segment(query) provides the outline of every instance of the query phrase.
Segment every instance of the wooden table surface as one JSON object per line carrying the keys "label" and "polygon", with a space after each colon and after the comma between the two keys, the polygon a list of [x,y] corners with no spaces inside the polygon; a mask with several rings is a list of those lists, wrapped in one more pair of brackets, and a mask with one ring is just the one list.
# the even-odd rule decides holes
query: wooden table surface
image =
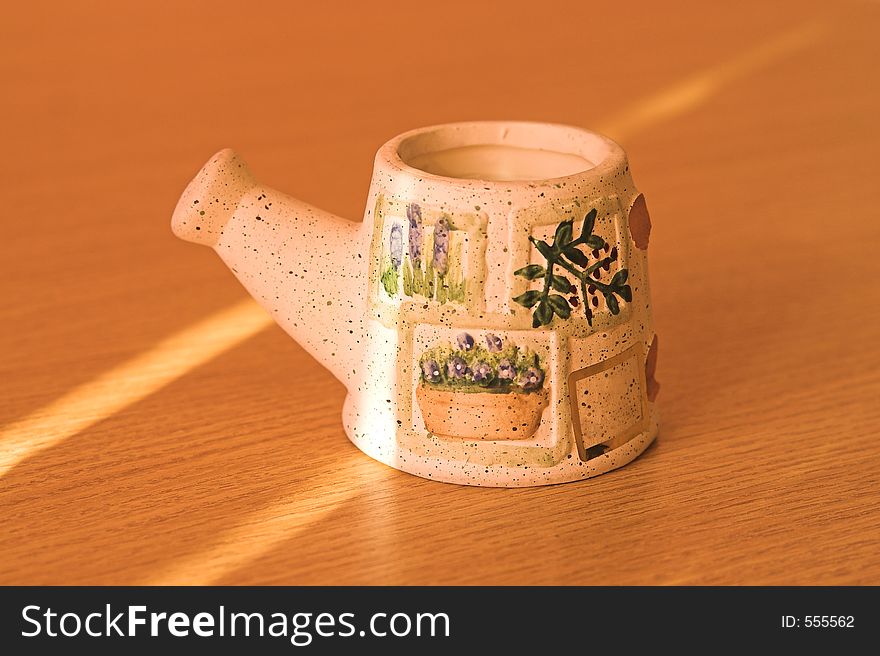
{"label": "wooden table surface", "polygon": [[[6,8],[0,30],[4,159],[0,161],[0,332],[0,582],[23,584],[880,584],[880,225],[878,169],[880,98],[880,2],[700,3],[552,3],[508,5],[484,3],[288,3],[17,3]],[[348,443],[340,423],[344,389],[254,305],[212,252],[174,239],[168,226],[171,212],[186,182],[217,148],[233,145],[267,184],[357,221],[362,216],[374,151],[406,128],[483,117],[567,122],[605,131],[624,145],[654,221],[650,258],[656,325],[660,336],[661,430],[658,442],[630,466],[589,481],[532,489],[477,489],[425,481],[373,462]]]}

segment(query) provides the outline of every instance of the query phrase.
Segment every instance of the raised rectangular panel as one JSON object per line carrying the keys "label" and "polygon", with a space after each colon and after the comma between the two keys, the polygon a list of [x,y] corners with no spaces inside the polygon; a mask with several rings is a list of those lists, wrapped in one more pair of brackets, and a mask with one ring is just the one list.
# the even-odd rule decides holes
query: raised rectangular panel
{"label": "raised rectangular panel", "polygon": [[371,302],[374,307],[393,306],[410,301],[457,305],[472,311],[479,311],[483,303],[483,286],[485,278],[485,260],[487,216],[483,213],[448,211],[438,208],[380,198],[376,206],[376,221],[373,246],[374,260],[371,266],[372,293]]}

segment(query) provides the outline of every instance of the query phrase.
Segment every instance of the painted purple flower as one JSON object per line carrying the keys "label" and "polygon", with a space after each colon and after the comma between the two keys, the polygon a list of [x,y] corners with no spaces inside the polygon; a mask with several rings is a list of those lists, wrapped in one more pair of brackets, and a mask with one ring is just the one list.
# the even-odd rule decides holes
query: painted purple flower
{"label": "painted purple flower", "polygon": [[484,386],[489,384],[492,380],[494,376],[494,373],[491,366],[487,363],[482,361],[474,364],[472,371],[472,378],[474,382]]}
{"label": "painted purple flower", "polygon": [[456,344],[459,349],[465,351],[469,351],[473,349],[475,345],[475,341],[471,335],[465,332],[459,334],[456,339]]}
{"label": "painted purple flower", "polygon": [[402,229],[400,224],[395,223],[391,228],[389,237],[390,245],[390,252],[392,264],[395,269],[399,268],[402,262]]}
{"label": "painted purple flower", "polygon": [[517,369],[509,359],[504,359],[499,362],[498,369],[498,378],[502,380],[515,380],[517,373]]}
{"label": "painted purple flower", "polygon": [[485,336],[487,347],[490,352],[497,352],[501,350],[503,345],[501,338],[493,334],[490,333]]}
{"label": "painted purple flower", "polygon": [[441,276],[445,275],[448,269],[448,252],[450,225],[447,218],[443,217],[435,224],[433,240],[434,240],[432,265],[435,271]]}
{"label": "painted purple flower", "polygon": [[449,379],[463,379],[470,371],[464,359],[455,355],[447,364],[447,371]]}
{"label": "painted purple flower", "polygon": [[441,382],[442,377],[439,365],[436,360],[427,360],[422,363],[422,370],[424,381],[431,383],[437,383]]}
{"label": "painted purple flower", "polygon": [[517,383],[524,391],[531,391],[539,388],[542,386],[544,379],[544,372],[535,367],[529,367],[518,376]]}
{"label": "painted purple flower", "polygon": [[422,228],[422,222],[420,206],[418,204],[412,203],[407,206],[406,213],[409,224],[408,239],[409,254],[412,262],[416,265],[420,264],[421,258]]}

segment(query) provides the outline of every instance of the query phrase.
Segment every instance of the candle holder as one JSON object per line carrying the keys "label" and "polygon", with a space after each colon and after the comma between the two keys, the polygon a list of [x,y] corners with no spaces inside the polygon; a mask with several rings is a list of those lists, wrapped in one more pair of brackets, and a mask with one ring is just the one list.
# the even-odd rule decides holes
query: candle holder
{"label": "candle holder", "polygon": [[378,151],[364,222],[351,223],[259,184],[232,150],[219,151],[188,186],[173,213],[172,228],[179,237],[212,247],[254,297],[282,327],[347,386],[342,423],[351,441],[367,454],[395,468],[434,480],[481,486],[530,486],[584,479],[624,465],[642,453],[657,434],[656,336],[652,324],[647,261],[650,221],[644,198],[635,188],[625,154],[616,143],[591,131],[560,125],[518,122],[471,122],[413,130],[391,140]]}

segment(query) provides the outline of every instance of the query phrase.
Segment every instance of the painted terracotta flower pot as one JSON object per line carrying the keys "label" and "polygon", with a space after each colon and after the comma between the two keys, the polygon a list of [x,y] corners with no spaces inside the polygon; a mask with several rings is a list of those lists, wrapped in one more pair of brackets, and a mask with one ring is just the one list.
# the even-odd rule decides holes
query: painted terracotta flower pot
{"label": "painted terracotta flower pot", "polygon": [[349,439],[365,453],[393,467],[434,480],[485,486],[529,486],[585,479],[627,464],[644,451],[658,433],[656,368],[657,343],[652,321],[647,256],[651,225],[645,201],[633,182],[630,165],[620,146],[599,134],[571,126],[492,120],[434,126],[396,136],[378,150],[363,222],[349,222],[258,183],[238,154],[228,149],[215,154],[185,190],[173,214],[172,229],[178,237],[211,247],[281,326],[347,387],[341,423]]}
{"label": "painted terracotta flower pot", "polygon": [[540,425],[542,413],[548,404],[549,394],[545,389],[530,393],[452,392],[419,384],[416,389],[416,396],[426,429],[435,435],[446,437],[480,440],[523,440],[532,437]]}

